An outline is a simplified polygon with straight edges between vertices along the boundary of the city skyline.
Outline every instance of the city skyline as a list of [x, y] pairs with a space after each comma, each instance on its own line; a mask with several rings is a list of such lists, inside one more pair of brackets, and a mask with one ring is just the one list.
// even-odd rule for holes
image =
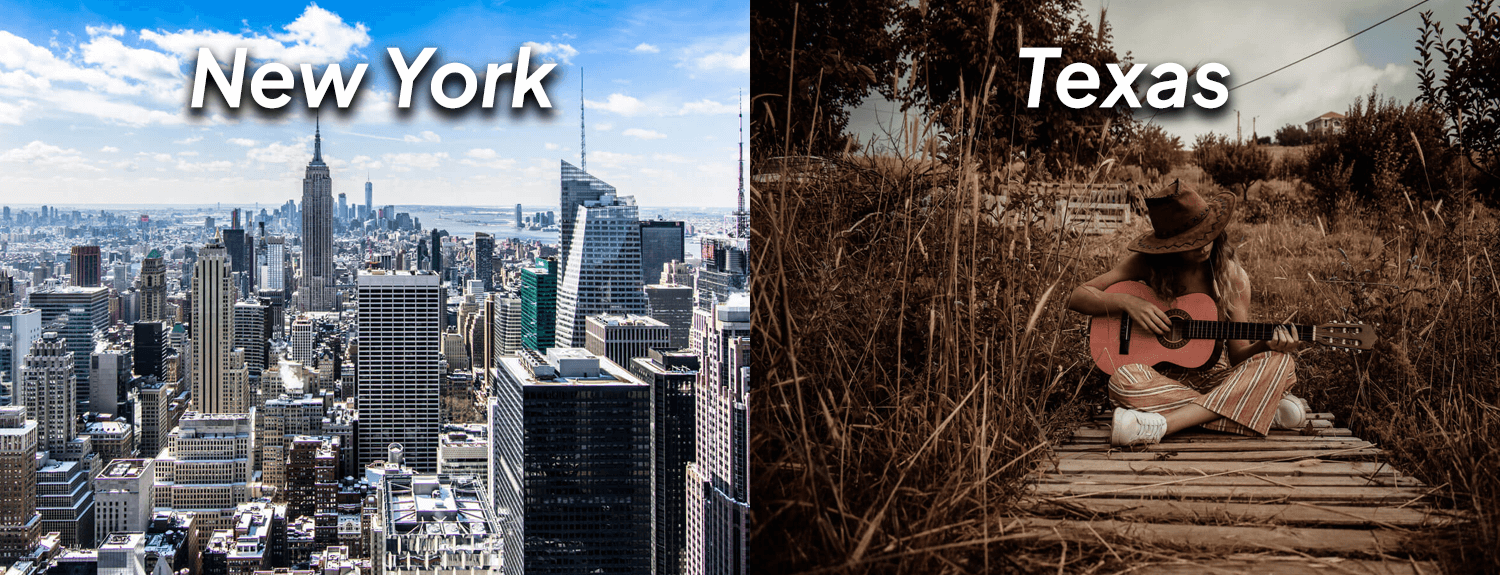
[[[348, 113], [324, 109], [325, 139], [339, 142], [326, 157], [338, 192], [357, 198], [368, 173], [379, 204], [486, 205], [540, 204], [551, 196], [556, 160], [579, 161], [579, 68], [583, 68], [591, 172], [640, 198], [645, 205], [733, 207], [736, 203], [738, 136], [739, 93], [748, 86], [748, 2], [681, 6], [634, 3], [591, 7], [562, 15], [563, 7], [475, 7], [416, 18], [398, 7], [317, 5], [268, 8], [249, 15], [241, 8], [207, 8], [194, 15], [144, 15], [117, 8], [57, 9], [0, 2], [0, 44], [17, 57], [0, 58], [0, 72], [17, 81], [0, 83], [0, 185], [8, 202], [44, 190], [59, 204], [89, 204], [107, 186], [111, 202], [181, 204], [201, 199], [205, 188], [229, 203], [274, 205], [293, 189], [311, 151], [313, 114], [298, 102], [281, 114], [188, 112], [186, 93], [199, 44], [215, 50], [237, 45], [250, 46], [251, 56], [293, 64], [370, 63], [361, 98]], [[386, 46], [409, 51], [434, 44], [440, 38], [435, 62], [481, 63], [511, 59], [522, 45], [532, 47], [533, 62], [558, 64], [547, 87], [551, 112], [438, 114], [420, 97], [410, 114], [396, 111], [394, 75], [384, 62]]]

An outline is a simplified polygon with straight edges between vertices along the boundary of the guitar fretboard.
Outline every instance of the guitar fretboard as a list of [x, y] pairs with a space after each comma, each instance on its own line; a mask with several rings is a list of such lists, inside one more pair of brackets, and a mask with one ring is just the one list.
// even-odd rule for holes
[[[1273, 331], [1282, 324], [1271, 324], [1240, 322], [1228, 322], [1193, 320], [1187, 320], [1183, 335], [1190, 339], [1241, 340], [1259, 341], [1273, 339]], [[1297, 328], [1297, 340], [1313, 342], [1313, 326], [1290, 324]]]

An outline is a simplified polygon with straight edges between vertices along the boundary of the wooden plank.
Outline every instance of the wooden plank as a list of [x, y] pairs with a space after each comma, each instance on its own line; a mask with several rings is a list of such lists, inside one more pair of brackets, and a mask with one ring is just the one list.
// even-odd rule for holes
[[1274, 463], [1252, 462], [1182, 461], [1145, 461], [1079, 460], [1067, 459], [1044, 464], [1040, 471], [1047, 473], [1076, 474], [1108, 474], [1112, 473], [1142, 475], [1205, 475], [1242, 470], [1264, 476], [1276, 477], [1287, 476], [1350, 476], [1361, 477], [1375, 475], [1408, 477], [1387, 464], [1372, 462], [1351, 462], [1311, 459], [1298, 462]]
[[1277, 441], [1258, 439], [1259, 440], [1163, 443], [1125, 448], [1114, 448], [1106, 444], [1064, 444], [1056, 447], [1054, 451], [1065, 452], [1099, 452], [1117, 449], [1138, 452], [1237, 452], [1285, 450], [1293, 446], [1301, 450], [1333, 450], [1366, 448], [1373, 447], [1372, 443], [1360, 440], [1327, 440], [1296, 442]]
[[[1313, 436], [1291, 431], [1273, 431], [1265, 437], [1254, 437], [1220, 433], [1193, 431], [1185, 431], [1166, 436], [1161, 443], [1177, 443], [1262, 440], [1275, 441], [1298, 441], [1337, 440], [1352, 441], [1352, 431], [1340, 428], [1318, 430]], [[1109, 441], [1111, 430], [1080, 429], [1076, 431], [1070, 439], [1071, 443], [1105, 443]]]
[[1133, 543], [1219, 552], [1269, 550], [1297, 550], [1309, 552], [1370, 555], [1404, 553], [1414, 549], [1405, 533], [1385, 529], [1369, 530], [1279, 527], [1240, 527], [1137, 523], [1107, 520], [1088, 522], [1029, 518], [1019, 521], [1018, 530], [1034, 531], [1040, 540], [1097, 541], [1099, 537], [1119, 539]]
[[1232, 523], [1268, 523], [1305, 526], [1312, 525], [1418, 528], [1448, 525], [1456, 521], [1455, 517], [1429, 508], [1412, 506], [1403, 508], [1392, 506], [1370, 507], [1298, 503], [1282, 504], [1258, 503], [1227, 503], [1211, 501], [1186, 501], [1080, 498], [1053, 505], [1042, 502], [1043, 508], [1064, 508], [1080, 513], [1093, 514], [1114, 519], [1153, 522]]
[[1227, 501], [1335, 501], [1348, 503], [1400, 505], [1423, 497], [1429, 490], [1417, 488], [1383, 487], [1287, 487], [1271, 485], [1252, 486], [1175, 484], [1171, 485], [1088, 485], [1054, 483], [1034, 484], [1033, 493], [1040, 497], [1060, 497], [1075, 496], [1082, 497], [1210, 499]]
[[1253, 486], [1274, 485], [1306, 487], [1316, 486], [1329, 487], [1336, 486], [1359, 487], [1421, 487], [1422, 483], [1414, 478], [1386, 475], [1370, 478], [1348, 475], [1320, 475], [1271, 477], [1258, 474], [1254, 470], [1241, 473], [1214, 475], [1185, 474], [1181, 475], [1073, 474], [1045, 474], [1036, 476], [1036, 480], [1042, 483], [1116, 485], [1147, 485], [1170, 481], [1180, 481], [1179, 485], [1234, 485]]
[[[1139, 451], [1135, 452], [1115, 451], [1059, 451], [1054, 454], [1060, 459], [1114, 460], [1209, 461], [1276, 461], [1283, 460], [1292, 461], [1310, 458], [1322, 458], [1364, 460], [1384, 456], [1383, 450], [1376, 448], [1366, 448], [1346, 451], [1304, 450], [1291, 449], [1279, 451], [1223, 452], [1194, 452], [1190, 451], [1166, 452]], [[1288, 447], [1293, 446], [1301, 447], [1301, 444], [1289, 444]]]
[[1211, 560], [1182, 560], [1178, 563], [1155, 563], [1143, 564], [1141, 572], [1170, 575], [1197, 575], [1205, 573], [1226, 574], [1253, 574], [1276, 573], [1282, 575], [1328, 575], [1332, 574], [1349, 575], [1437, 575], [1443, 572], [1439, 564], [1429, 561], [1409, 561], [1355, 560], [1336, 557], [1322, 558], [1294, 557], [1267, 557], [1263, 558], [1236, 560], [1229, 559]]

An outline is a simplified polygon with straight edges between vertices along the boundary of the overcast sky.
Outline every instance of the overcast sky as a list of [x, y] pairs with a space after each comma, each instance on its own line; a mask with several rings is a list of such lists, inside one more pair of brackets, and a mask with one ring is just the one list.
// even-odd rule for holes
[[[748, 0], [573, 2], [518, 2], [475, 0], [429, 4], [405, 1], [283, 0], [189, 3], [177, 0], [84, 0], [56, 4], [31, 0], [0, 0], [0, 203], [279, 203], [301, 196], [301, 178], [312, 153], [313, 115], [305, 108], [275, 117], [215, 112], [197, 116], [188, 113], [189, 86], [200, 46], [210, 48], [224, 62], [232, 61], [234, 47], [248, 47], [252, 59], [319, 66], [340, 62], [347, 76], [357, 63], [369, 64], [353, 114], [333, 114], [331, 94], [322, 113], [323, 155], [333, 172], [334, 190], [361, 200], [366, 173], [373, 182], [377, 204], [535, 205], [558, 202], [559, 160], [579, 162], [579, 68], [585, 69], [589, 170], [644, 206], [733, 206], [736, 198], [739, 94], [749, 88]], [[454, 61], [468, 64], [482, 77], [486, 64], [514, 63], [522, 45], [532, 48], [532, 69], [548, 61], [557, 64], [546, 90], [554, 113], [539, 114], [534, 102], [526, 113], [439, 115], [425, 80], [413, 89], [414, 114], [398, 115], [392, 99], [398, 83], [388, 64], [387, 47], [399, 47], [409, 61], [426, 46], [439, 49], [425, 72]], [[504, 82], [497, 99], [508, 105], [511, 89]]]
[[[1312, 0], [1257, 2], [1233, 0], [1112, 1], [1084, 0], [1085, 18], [1097, 24], [1100, 7], [1106, 7], [1115, 50], [1123, 56], [1128, 51], [1135, 62], [1152, 65], [1175, 61], [1187, 68], [1212, 62], [1224, 64], [1231, 72], [1227, 85], [1247, 81], [1323, 48], [1414, 4], [1417, 0]], [[1467, 11], [1467, 2], [1456, 0], [1433, 0], [1358, 37], [1292, 67], [1232, 92], [1224, 113], [1208, 115], [1201, 112], [1163, 114], [1154, 120], [1190, 146], [1197, 134], [1213, 131], [1234, 136], [1237, 109], [1245, 137], [1250, 137], [1253, 120], [1261, 135], [1273, 135], [1276, 128], [1289, 123], [1301, 124], [1331, 110], [1341, 113], [1377, 85], [1382, 94], [1407, 102], [1417, 96], [1415, 58], [1422, 11], [1431, 10], [1450, 38]], [[855, 113], [853, 128], [865, 133], [876, 132], [880, 118], [889, 118], [896, 106], [886, 101], [868, 101]], [[1137, 118], [1156, 113], [1148, 107], [1137, 110]]]

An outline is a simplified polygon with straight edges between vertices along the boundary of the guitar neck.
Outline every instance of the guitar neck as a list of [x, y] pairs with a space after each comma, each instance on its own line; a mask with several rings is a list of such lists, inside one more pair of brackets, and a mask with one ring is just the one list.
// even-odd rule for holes
[[1275, 328], [1285, 325], [1296, 326], [1297, 340], [1313, 342], [1313, 326], [1293, 324], [1267, 324], [1259, 323], [1188, 320], [1185, 327], [1184, 336], [1190, 339], [1243, 340], [1257, 341], [1272, 340]]

